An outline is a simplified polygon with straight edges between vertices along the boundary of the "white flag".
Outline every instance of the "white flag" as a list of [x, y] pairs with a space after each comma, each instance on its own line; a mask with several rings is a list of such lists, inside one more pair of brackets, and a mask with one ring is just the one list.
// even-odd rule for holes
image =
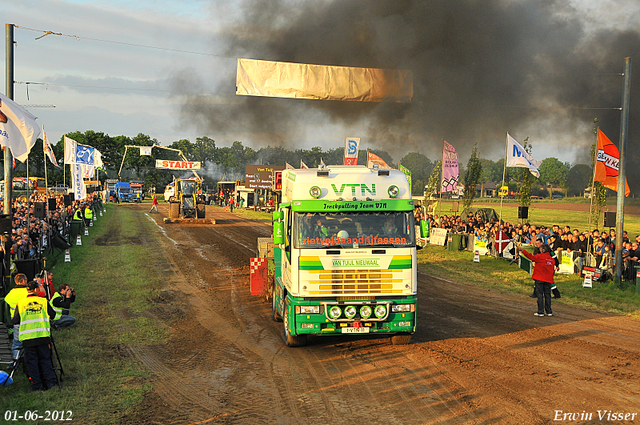
[[301, 159], [300, 161], [301, 165], [300, 166], [301, 169], [307, 169], [309, 168]]
[[101, 152], [96, 149], [95, 148], [94, 159], [94, 163], [95, 167], [99, 169], [103, 167], [103, 164], [101, 156]]
[[65, 134], [64, 139], [64, 164], [72, 164], [76, 162], [76, 157], [77, 143], [74, 139], [68, 138]]
[[0, 95], [0, 146], [10, 147], [13, 157], [22, 162], [25, 162], [31, 149], [34, 145], [40, 132], [40, 128], [36, 121], [36, 117], [29, 113], [12, 100], [1, 94]]
[[289, 170], [290, 169], [294, 169], [294, 167], [290, 164], [287, 162], [286, 163], [285, 169]]
[[42, 127], [43, 141], [43, 149], [45, 154], [49, 159], [53, 165], [58, 166], [58, 164], [49, 142], [45, 131], [44, 130], [44, 126]]
[[150, 146], [140, 146], [140, 156], [151, 156], [152, 152], [152, 147]]
[[531, 174], [538, 178], [540, 175], [538, 168], [541, 164], [541, 162], [536, 160], [526, 152], [524, 148], [514, 139], [507, 133], [507, 144], [506, 167], [520, 167], [529, 168]]

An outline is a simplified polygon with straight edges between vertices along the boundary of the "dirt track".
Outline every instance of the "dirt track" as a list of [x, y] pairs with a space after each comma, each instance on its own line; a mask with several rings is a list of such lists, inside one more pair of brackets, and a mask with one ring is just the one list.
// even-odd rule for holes
[[[213, 226], [184, 226], [161, 223], [167, 208], [161, 204], [160, 213], [149, 216], [166, 259], [167, 289], [155, 299], [159, 321], [173, 318], [170, 344], [147, 348], [129, 346], [130, 352], [151, 371], [153, 390], [148, 395], [143, 407], [126, 419], [133, 424], [211, 424], [215, 423], [336, 424], [388, 423], [395, 424], [531, 424], [552, 423], [556, 413], [592, 413], [593, 421], [575, 420], [562, 423], [640, 423], [640, 328], [636, 319], [599, 313], [554, 303], [554, 317], [534, 318], [534, 300], [459, 283], [440, 280], [421, 273], [419, 277], [418, 331], [409, 346], [391, 346], [386, 338], [312, 338], [306, 348], [286, 348], [282, 338], [282, 324], [270, 321], [270, 304], [249, 294], [248, 258], [256, 256], [256, 238], [270, 235], [269, 226], [246, 221], [217, 209], [206, 212], [218, 222]], [[598, 421], [598, 410], [636, 413], [635, 422]], [[135, 209], [144, 216], [149, 205], [120, 206]]]

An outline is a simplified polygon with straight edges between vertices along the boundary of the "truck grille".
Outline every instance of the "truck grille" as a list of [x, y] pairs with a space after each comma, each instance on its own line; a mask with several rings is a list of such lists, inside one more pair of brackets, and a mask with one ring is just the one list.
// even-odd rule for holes
[[311, 275], [308, 283], [311, 289], [316, 285], [317, 290], [310, 290], [308, 294], [366, 294], [383, 292], [388, 293], [402, 293], [402, 289], [394, 289], [395, 285], [403, 283], [403, 279], [396, 275], [403, 270], [314, 270], [309, 272]]

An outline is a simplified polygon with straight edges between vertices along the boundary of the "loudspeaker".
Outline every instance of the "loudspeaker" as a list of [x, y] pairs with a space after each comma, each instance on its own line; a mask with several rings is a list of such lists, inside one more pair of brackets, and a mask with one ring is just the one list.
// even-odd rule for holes
[[49, 211], [55, 211], [57, 207], [57, 202], [56, 198], [48, 198], [48, 205]]
[[9, 214], [0, 214], [0, 234], [11, 234], [12, 230], [12, 216]]
[[521, 219], [528, 219], [528, 207], [520, 206], [518, 208], [518, 218]]
[[16, 266], [18, 273], [22, 273], [26, 275], [28, 280], [29, 281], [33, 280], [36, 275], [40, 273], [40, 266], [39, 261], [34, 259], [28, 260], [15, 260], [14, 263]]
[[71, 206], [72, 202], [69, 194], [65, 194], [64, 197], [64, 206]]
[[71, 246], [58, 232], [54, 232], [53, 235], [52, 240], [53, 244], [56, 248], [63, 249], [67, 249], [71, 247]]
[[604, 215], [604, 227], [616, 227], [616, 212], [605, 212]]
[[35, 202], [34, 207], [34, 214], [36, 218], [45, 218], [45, 206], [44, 202]]

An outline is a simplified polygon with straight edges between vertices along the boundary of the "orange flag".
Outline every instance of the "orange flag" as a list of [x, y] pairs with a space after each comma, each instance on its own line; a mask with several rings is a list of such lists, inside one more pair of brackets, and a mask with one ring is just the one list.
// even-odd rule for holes
[[[597, 155], [595, 177], [594, 181], [599, 181], [607, 188], [617, 192], [618, 188], [619, 162], [619, 152], [617, 148], [599, 128], [598, 131], [598, 138]], [[625, 197], [631, 193], [627, 182], [625, 180]]]
[[390, 168], [387, 164], [382, 158], [375, 154], [371, 152], [367, 152], [367, 166], [368, 168], [372, 168], [374, 164], [378, 164], [379, 167], [387, 169]]

